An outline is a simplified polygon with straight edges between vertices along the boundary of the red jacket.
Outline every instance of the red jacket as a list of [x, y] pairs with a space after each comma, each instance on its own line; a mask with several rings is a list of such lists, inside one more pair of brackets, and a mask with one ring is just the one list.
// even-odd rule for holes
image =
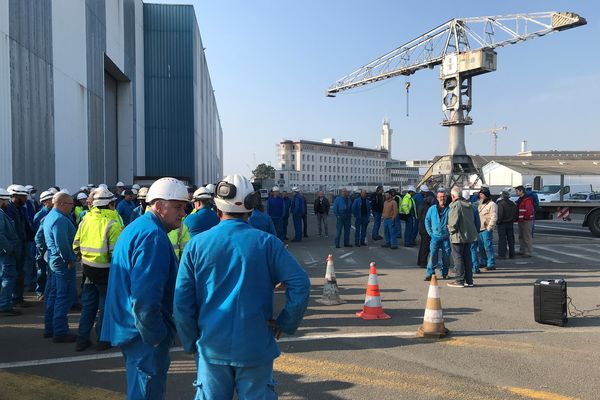
[[524, 221], [533, 220], [535, 212], [533, 200], [531, 196], [526, 195], [518, 200], [518, 221]]

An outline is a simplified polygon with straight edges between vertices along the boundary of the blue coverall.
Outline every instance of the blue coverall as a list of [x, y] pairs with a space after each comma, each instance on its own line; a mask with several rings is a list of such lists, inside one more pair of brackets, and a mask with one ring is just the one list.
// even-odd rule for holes
[[72, 305], [76, 290], [76, 269], [70, 264], [78, 260], [73, 250], [72, 245], [77, 230], [69, 216], [62, 213], [54, 207], [44, 219], [43, 225], [44, 238], [48, 251], [48, 263], [52, 272], [49, 277], [47, 295], [45, 302], [45, 333], [51, 334], [55, 337], [66, 336], [69, 332], [67, 314]]
[[[44, 295], [48, 271], [48, 264], [44, 258], [39, 256], [39, 252], [40, 248], [38, 244], [38, 236], [43, 237], [43, 229], [40, 235], [40, 225], [51, 209], [45, 206], [44, 205], [35, 215], [33, 221], [33, 228], [35, 232], [35, 238], [36, 250], [35, 257], [37, 270], [36, 285], [35, 291], [39, 295]], [[45, 241], [41, 240], [44, 244], [43, 250], [46, 251]]]
[[349, 197], [337, 196], [334, 202], [333, 209], [334, 214], [336, 217], [336, 229], [335, 246], [340, 248], [340, 240], [342, 229], [344, 230], [344, 246], [349, 246], [349, 240], [351, 221], [351, 217], [352, 213], [351, 208], [352, 203]]
[[[283, 228], [283, 220], [285, 213], [284, 206], [285, 208], [285, 201], [282, 197], [278, 196], [270, 196], [267, 200], [267, 212], [272, 221], [274, 225], [278, 236], [282, 241], [285, 240], [286, 233]], [[289, 216], [289, 210], [288, 212], [288, 218]], [[287, 230], [287, 224], [286, 227]]]
[[128, 201], [123, 199], [124, 200], [120, 201], [116, 209], [118, 213], [121, 217], [126, 227], [130, 222], [131, 220], [131, 215], [135, 208], [136, 208], [136, 204], [132, 201]]
[[283, 241], [283, 240], [287, 240], [287, 233], [289, 221], [290, 214], [291, 202], [290, 198], [284, 195], [283, 200], [283, 211], [282, 228], [282, 232], [283, 238], [279, 238]]
[[21, 242], [18, 236], [11, 218], [0, 208], [0, 311], [12, 310], [12, 298], [17, 276], [16, 266], [15, 251], [19, 247]]
[[248, 221], [251, 226], [255, 228], [274, 235], [277, 236], [276, 230], [272, 220], [268, 215], [258, 209], [254, 209]]
[[292, 200], [290, 211], [291, 211], [294, 227], [295, 235], [293, 241], [302, 241], [302, 218], [305, 212], [305, 202], [304, 197], [297, 193]]
[[362, 215], [361, 207], [363, 200], [360, 196], [356, 199], [355, 199], [352, 205], [352, 213], [355, 218], [355, 245], [358, 246], [362, 245], [366, 245], [365, 239], [366, 241], [367, 229], [371, 212], [371, 205], [369, 200], [365, 198], [364, 200], [366, 207], [366, 215]]
[[172, 345], [175, 335], [175, 327], [172, 315], [174, 290], [177, 271], [177, 259], [163, 223], [153, 213], [149, 211], [126, 227], [118, 239], [112, 256], [101, 337], [101, 341], [109, 341], [115, 346], [120, 346], [125, 362], [129, 399], [165, 399], [167, 373], [170, 363], [169, 349]]
[[293, 334], [301, 322], [309, 300], [310, 282], [306, 273], [278, 238], [254, 228], [241, 219], [223, 220], [217, 227], [193, 237], [184, 250], [177, 278], [174, 303], [174, 314], [179, 337], [186, 352], [196, 354], [198, 369], [196, 385], [197, 389], [197, 399], [231, 399], [235, 388], [240, 400], [253, 399], [276, 399], [272, 374], [272, 361], [281, 354], [268, 323], [273, 317], [274, 286], [283, 281], [286, 288], [285, 306], [275, 321], [283, 332]]
[[438, 263], [438, 251], [442, 250], [442, 276], [447, 277], [449, 268], [451, 253], [451, 247], [449, 239], [448, 222], [448, 207], [444, 207], [440, 216], [438, 205], [434, 204], [428, 209], [425, 219], [425, 227], [431, 238], [430, 247], [430, 252], [427, 265], [426, 277], [430, 277], [435, 274], [435, 269]]
[[191, 237], [192, 237], [211, 228], [216, 225], [219, 224], [220, 220], [216, 212], [212, 211], [209, 207], [204, 207], [193, 213], [189, 215], [185, 218], [184, 222], [188, 229]]

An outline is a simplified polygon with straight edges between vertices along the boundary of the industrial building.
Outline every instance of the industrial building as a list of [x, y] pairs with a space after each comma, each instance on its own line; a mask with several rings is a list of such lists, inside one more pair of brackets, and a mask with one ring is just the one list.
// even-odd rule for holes
[[171, 176], [184, 177], [195, 183], [215, 182], [222, 177], [222, 129], [193, 6], [145, 4], [140, 0], [44, 0], [32, 1], [0, 0], [0, 187], [11, 183], [30, 184], [42, 189], [54, 184], [74, 190], [87, 183], [114, 185], [119, 180], [131, 185], [137, 176]]

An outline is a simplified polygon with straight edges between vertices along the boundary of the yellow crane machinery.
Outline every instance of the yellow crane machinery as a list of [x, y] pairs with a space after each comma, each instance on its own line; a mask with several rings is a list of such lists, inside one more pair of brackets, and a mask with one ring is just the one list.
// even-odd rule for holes
[[483, 176], [475, 166], [465, 147], [465, 126], [473, 123], [469, 114], [472, 107], [472, 77], [496, 70], [497, 53], [494, 49], [518, 43], [547, 35], [551, 33], [578, 27], [587, 24], [585, 19], [573, 12], [542, 12], [536, 13], [453, 19], [404, 44], [338, 80], [326, 90], [326, 96], [333, 97], [339, 93], [376, 82], [400, 76], [409, 76], [422, 69], [440, 66], [440, 78], [442, 82], [442, 109], [444, 116], [441, 125], [448, 127], [448, 154], [438, 159], [429, 169], [422, 179], [422, 183], [426, 182], [434, 187], [441, 185], [448, 187], [455, 184], [466, 187], [474, 187], [483, 183]]

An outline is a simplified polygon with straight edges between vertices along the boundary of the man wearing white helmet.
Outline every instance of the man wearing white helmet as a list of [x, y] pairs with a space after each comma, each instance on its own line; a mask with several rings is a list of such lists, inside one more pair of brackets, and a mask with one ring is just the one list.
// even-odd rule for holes
[[148, 190], [148, 188], [147, 187], [143, 187], [139, 189], [138, 196], [137, 195], [138, 204], [134, 210], [132, 211], [129, 223], [133, 222], [136, 219], [141, 216], [145, 213], [147, 207], [146, 198]]
[[76, 229], [70, 216], [74, 205], [73, 199], [67, 193], [59, 192], [52, 197], [54, 206], [43, 221], [44, 238], [48, 249], [48, 261], [51, 271], [45, 303], [45, 320], [44, 337], [53, 337], [53, 343], [75, 342], [75, 335], [70, 333], [68, 323], [67, 314], [72, 305], [76, 291], [76, 264], [77, 258], [72, 249], [72, 245]]
[[[82, 262], [83, 276], [83, 288], [81, 297], [82, 309], [79, 322], [79, 328], [77, 336], [76, 351], [82, 351], [91, 346], [90, 333], [98, 313], [98, 321], [96, 325], [96, 334], [100, 339], [103, 320], [104, 306], [106, 294], [112, 253], [117, 240], [122, 230], [122, 226], [113, 219], [111, 214], [105, 212], [114, 208], [114, 195], [106, 189], [97, 189], [93, 203], [94, 208], [88, 212], [87, 216], [78, 227], [73, 243], [73, 249], [75, 253]], [[110, 348], [110, 343], [99, 340], [95, 350], [101, 351]]]
[[176, 334], [172, 313], [175, 282], [178, 267], [175, 253], [167, 235], [169, 231], [179, 228], [185, 215], [185, 205], [187, 201], [187, 188], [181, 181], [173, 178], [161, 178], [152, 184], [146, 196], [150, 208], [144, 215], [136, 219], [124, 229], [116, 244], [112, 255], [101, 340], [111, 342], [113, 346], [119, 346], [124, 355], [129, 399], [140, 399], [145, 398], [160, 399], [165, 398], [167, 372], [170, 364], [169, 349], [172, 345]]
[[6, 213], [7, 206], [10, 199], [10, 196], [7, 190], [0, 188], [0, 315], [5, 316], [13, 316], [20, 315], [21, 311], [13, 309], [12, 298], [17, 276], [15, 250], [20, 244], [20, 240], [15, 229], [12, 219]]
[[[290, 334], [295, 332], [301, 321], [308, 303], [310, 284], [308, 277], [296, 260], [285, 248], [283, 242], [272, 235], [249, 226], [247, 219], [260, 197], [246, 177], [232, 174], [217, 184], [215, 199], [221, 221], [217, 226], [194, 237], [184, 252], [178, 274], [174, 305], [174, 312], [180, 338], [186, 353], [196, 353], [198, 390], [196, 398], [217, 399], [231, 399], [235, 390], [240, 399], [276, 399], [272, 374], [273, 360], [280, 354], [276, 341], [283, 332]], [[276, 320], [272, 320], [274, 286], [282, 281], [286, 288], [286, 305]]]
[[201, 187], [193, 193], [194, 209], [190, 215], [186, 218], [184, 222], [188, 229], [191, 236], [192, 237], [211, 228], [219, 223], [220, 220], [217, 214], [211, 210], [212, 196], [209, 190], [205, 187]]
[[16, 285], [13, 294], [13, 303], [18, 306], [23, 307], [30, 307], [31, 305], [24, 300], [23, 296], [26, 279], [30, 282], [32, 275], [32, 271], [24, 271], [28, 258], [27, 254], [29, 250], [28, 244], [29, 240], [33, 240], [34, 236], [33, 230], [28, 218], [25, 205], [27, 200], [28, 193], [24, 186], [20, 185], [11, 185], [7, 190], [11, 197], [8, 205], [5, 211], [14, 223], [19, 240], [15, 250], [16, 267], [17, 273]]
[[284, 207], [284, 199], [280, 195], [280, 189], [277, 185], [272, 188], [272, 195], [268, 197], [267, 202], [267, 212], [270, 217], [271, 218], [278, 236], [281, 241], [285, 241], [285, 233], [283, 227], [283, 220], [285, 212]]
[[411, 185], [407, 187], [407, 192], [402, 199], [399, 211], [400, 219], [405, 222], [404, 241], [404, 247], [412, 247], [415, 243], [416, 233], [414, 228], [417, 217], [417, 209], [415, 201], [413, 197], [416, 191], [414, 186]]
[[77, 194], [76, 199], [76, 204], [74, 209], [74, 213], [75, 221], [78, 225], [81, 221], [81, 216], [84, 211], [87, 210], [87, 200], [88, 196], [85, 192], [81, 192]]

